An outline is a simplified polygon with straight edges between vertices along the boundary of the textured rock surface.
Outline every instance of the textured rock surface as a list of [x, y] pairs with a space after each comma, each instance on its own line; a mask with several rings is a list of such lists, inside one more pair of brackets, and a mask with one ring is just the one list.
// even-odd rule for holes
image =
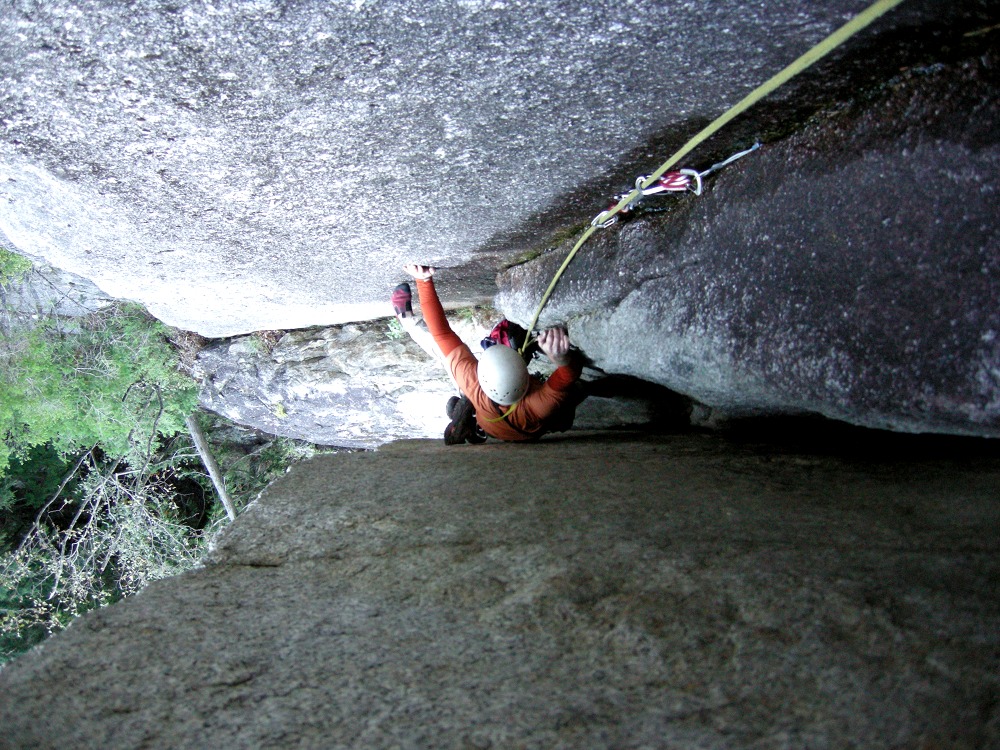
[[[325, 445], [370, 448], [401, 438], [440, 438], [449, 420], [446, 416], [446, 401], [458, 392], [442, 367], [406, 335], [390, 327], [388, 319], [375, 322], [289, 332], [272, 348], [255, 335], [211, 343], [199, 352], [193, 375], [202, 383], [201, 405], [234, 421], [266, 432]], [[626, 379], [609, 378], [596, 389], [602, 395], [587, 399], [577, 411], [577, 429], [603, 429], [656, 423], [678, 425], [687, 422], [687, 404], [673, 393]], [[491, 311], [476, 311], [471, 317], [451, 319], [452, 327], [475, 351], [496, 320]], [[534, 372], [545, 373], [543, 358], [531, 366]]]
[[[448, 281], [447, 295], [456, 305], [490, 298], [498, 259], [517, 254], [517, 236], [555, 230], [589, 217], [622, 180], [656, 163], [673, 146], [869, 3], [865, 0], [806, 3], [789, 0], [621, 4], [610, 0], [518, 2], [241, 2], [147, 4], [138, 8], [110, 0], [50, 0], [44, 3], [9, 2], [0, 7], [0, 228], [21, 251], [93, 280], [108, 295], [139, 300], [165, 322], [211, 336], [347, 322], [381, 316], [381, 301], [403, 262], [416, 258], [446, 266], [477, 260]], [[963, 39], [962, 33], [995, 23], [996, 5], [983, 0], [951, 3], [911, 0], [759, 112], [756, 133], [790, 128], [789, 110], [808, 109]]]
[[40, 262], [35, 262], [30, 272], [23, 279], [0, 286], [0, 306], [16, 314], [54, 314], [58, 316], [74, 317], [91, 313], [106, 307], [114, 301], [87, 279]]
[[[814, 122], [809, 128], [774, 147], [766, 147], [714, 177], [706, 195], [661, 200], [668, 214], [648, 216], [601, 232], [576, 257], [544, 311], [542, 321], [569, 320], [571, 336], [602, 369], [647, 378], [731, 414], [809, 411], [871, 427], [998, 436], [1000, 432], [1000, 239], [997, 205], [1000, 169], [1000, 104], [996, 58], [987, 55], [974, 61], [912, 72], [869, 100]], [[526, 324], [568, 247], [503, 275], [497, 304], [507, 316]]]
[[[194, 373], [202, 384], [201, 405], [236, 421], [268, 432], [320, 444], [350, 447], [373, 447], [398, 438], [441, 437], [448, 422], [444, 405], [457, 392], [441, 366], [400, 331], [392, 331], [386, 321], [289, 332], [270, 350], [252, 336], [211, 344], [199, 353]], [[473, 326], [458, 326], [470, 342], [486, 333]]]
[[447, 449], [434, 442], [403, 442], [377, 452], [320, 458], [297, 466], [237, 520], [200, 571], [154, 584], [133, 599], [90, 615], [0, 672], [0, 748], [267, 747], [781, 748], [996, 747], [1000, 741], [997, 678], [1000, 661], [1000, 544], [997, 497], [1000, 465], [982, 443], [860, 442], [848, 434], [840, 459], [802, 447], [794, 452], [700, 436], [560, 439], [526, 448], [509, 444]]

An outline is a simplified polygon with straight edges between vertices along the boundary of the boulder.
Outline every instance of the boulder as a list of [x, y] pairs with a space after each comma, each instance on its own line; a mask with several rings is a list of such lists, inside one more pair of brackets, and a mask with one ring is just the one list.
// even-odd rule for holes
[[834, 435], [838, 456], [798, 438], [796, 449], [693, 435], [658, 438], [585, 434], [524, 446], [505, 444], [448, 448], [432, 441], [407, 441], [374, 451], [321, 457], [294, 467], [228, 528], [203, 568], [153, 584], [125, 602], [85, 615], [64, 632], [0, 670], [0, 748], [282, 747], [327, 748], [996, 747], [1000, 742], [996, 677], [1000, 664], [1000, 543], [995, 528], [1000, 465], [983, 443], [919, 441], [848, 434]]
[[[716, 422], [727, 415], [815, 413], [867, 427], [1000, 437], [1000, 236], [997, 219], [1000, 159], [997, 57], [991, 53], [975, 60], [908, 71], [873, 96], [815, 118], [804, 130], [775, 145], [767, 145], [708, 179], [704, 195], [647, 199], [634, 218], [597, 233], [571, 263], [541, 315], [542, 325], [567, 322], [573, 339], [600, 368], [663, 384], [712, 408]], [[496, 304], [510, 318], [526, 325], [570, 246], [570, 239], [540, 258], [502, 273]]]

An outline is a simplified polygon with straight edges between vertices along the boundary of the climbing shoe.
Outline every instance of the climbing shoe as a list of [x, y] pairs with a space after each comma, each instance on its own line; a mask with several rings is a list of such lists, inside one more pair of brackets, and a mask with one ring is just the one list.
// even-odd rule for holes
[[402, 318], [411, 317], [413, 313], [412, 306], [412, 295], [410, 285], [404, 282], [396, 287], [393, 292], [391, 297], [391, 301], [395, 314]]
[[446, 407], [447, 413], [451, 421], [444, 431], [445, 445], [456, 445], [468, 442], [474, 444], [486, 442], [486, 435], [477, 424], [474, 407], [467, 397], [458, 397], [454, 396], [449, 399]]

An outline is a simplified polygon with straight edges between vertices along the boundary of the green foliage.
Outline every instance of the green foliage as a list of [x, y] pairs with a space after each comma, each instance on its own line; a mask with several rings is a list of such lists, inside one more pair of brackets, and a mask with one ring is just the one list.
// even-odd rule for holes
[[248, 335], [241, 339], [242, 343], [246, 346], [249, 351], [254, 354], [264, 354], [267, 350], [266, 346], [261, 338], [253, 335]]
[[298, 461], [315, 455], [317, 449], [310, 444], [282, 437], [275, 437], [250, 453], [238, 457], [224, 451], [217, 451], [217, 459], [226, 467], [224, 471], [226, 486], [235, 498], [240, 498], [247, 502], [253, 499], [267, 486], [286, 472], [290, 466]]
[[[205, 504], [200, 492], [178, 491], [193, 479], [207, 489], [206, 498], [215, 494], [187, 434], [185, 418], [197, 408], [197, 385], [179, 371], [179, 355], [168, 340], [169, 330], [135, 305], [118, 305], [70, 323], [53, 317], [36, 322], [10, 315], [0, 324], [0, 557], [0, 663], [14, 657], [87, 610], [108, 604], [141, 589], [147, 583], [193, 566], [203, 555], [209, 541], [227, 520], [218, 503]], [[220, 444], [216, 453], [237, 508], [242, 508], [293, 462], [312, 452], [311, 446], [287, 439], [267, 439], [255, 433], [250, 449], [238, 438], [229, 449]], [[268, 347], [277, 336], [272, 331], [257, 343]], [[232, 424], [215, 424], [221, 434], [234, 432]]]
[[33, 446], [23, 459], [13, 461], [6, 475], [0, 477], [0, 518], [3, 522], [0, 531], [0, 550], [5, 550], [20, 537], [49, 499], [55, 495], [63, 479], [73, 467], [75, 460], [62, 455], [50, 445]]
[[[178, 495], [178, 488], [193, 479], [204, 487], [206, 500], [214, 491], [186, 432], [155, 446], [136, 469], [95, 449], [67, 464], [47, 446], [35, 449], [30, 456], [31, 473], [17, 463], [24, 478], [16, 489], [21, 508], [41, 504], [41, 510], [21, 515], [17, 548], [0, 555], [0, 663], [16, 657], [85, 611], [108, 604], [137, 591], [151, 581], [181, 572], [197, 563], [218, 531], [229, 522], [220, 504], [201, 505], [197, 497]], [[290, 464], [316, 453], [316, 447], [301, 441], [267, 436], [232, 424], [216, 415], [201, 415], [236, 508], [239, 512], [269, 484], [286, 472]], [[28, 503], [27, 474], [37, 474], [36, 501]], [[65, 478], [64, 465], [76, 470], [57, 495]]]
[[170, 471], [151, 473], [131, 470], [114, 460], [109, 466], [90, 453], [85, 471], [74, 489], [73, 496], [50, 504], [49, 513], [40, 515], [16, 550], [0, 558], [0, 588], [5, 592], [0, 619], [0, 661], [7, 660], [87, 610], [108, 604], [141, 589], [148, 583], [192, 567], [201, 558], [207, 538], [215, 533], [217, 525], [201, 531], [183, 523], [173, 499]]
[[532, 249], [520, 253], [503, 266], [505, 270], [528, 263], [543, 255], [544, 251], [540, 249]]
[[475, 323], [477, 310], [472, 307], [464, 307], [456, 310], [453, 314], [458, 320], [470, 324]]
[[[0, 638], [0, 665], [17, 655], [26, 651], [46, 638], [49, 632], [40, 624], [29, 622], [30, 619], [42, 620], [42, 616], [35, 618], [31, 616], [34, 609], [33, 601], [38, 597], [37, 581], [24, 581], [16, 584], [0, 574]], [[8, 623], [13, 624], [15, 618], [19, 623], [19, 627], [7, 627]]]
[[403, 339], [405, 333], [401, 323], [396, 317], [387, 320], [387, 324], [386, 337], [390, 340], [397, 341]]
[[[52, 316], [38, 321], [8, 317], [0, 337], [0, 550], [0, 661], [27, 648], [86, 609], [108, 603], [197, 559], [202, 532], [179, 522], [164, 471], [175, 459], [159, 452], [162, 439], [185, 429], [184, 420], [197, 406], [197, 385], [177, 369], [178, 356], [167, 340], [168, 329], [136, 305], [117, 305], [69, 323]], [[14, 255], [0, 255], [0, 268], [8, 277], [20, 268]]]
[[32, 328], [18, 328], [0, 340], [0, 432], [6, 437], [0, 451], [0, 473], [5, 473], [11, 459], [24, 460], [33, 447], [49, 444], [59, 454], [68, 455], [98, 444], [107, 454], [127, 457], [133, 464], [136, 457], [148, 452], [145, 445], [158, 434], [171, 435], [184, 428], [184, 419], [197, 405], [197, 386], [176, 368], [176, 357], [167, 340], [168, 329], [135, 305], [118, 305], [83, 319], [78, 331], [62, 331], [54, 320], [47, 320]]
[[4, 285], [12, 282], [17, 282], [24, 278], [31, 269], [32, 265], [31, 261], [18, 254], [8, 251], [0, 246], [0, 285]]
[[[0, 664], [19, 655], [87, 610], [112, 603], [143, 588], [149, 582], [181, 572], [197, 564], [213, 538], [228, 521], [219, 503], [213, 505], [206, 522], [179, 505], [173, 481], [194, 478], [202, 483], [210, 497], [212, 483], [196, 465], [197, 459], [186, 437], [178, 436], [136, 470], [92, 450], [75, 463], [79, 470], [60, 496], [47, 500], [15, 550], [0, 555]], [[239, 511], [292, 464], [317, 452], [313, 445], [285, 438], [271, 438], [250, 447], [241, 442], [216, 444], [214, 453], [224, 468], [226, 484]], [[234, 427], [213, 416], [217, 430], [232, 432]]]

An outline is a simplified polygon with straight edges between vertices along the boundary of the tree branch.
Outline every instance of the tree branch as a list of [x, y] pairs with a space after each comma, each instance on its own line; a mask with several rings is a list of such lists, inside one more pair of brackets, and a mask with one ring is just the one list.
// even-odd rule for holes
[[190, 433], [195, 446], [203, 463], [208, 471], [213, 484], [230, 520], [235, 520], [236, 515], [234, 507], [226, 489], [221, 471], [212, 453], [206, 437], [193, 414], [187, 417], [186, 424]]

